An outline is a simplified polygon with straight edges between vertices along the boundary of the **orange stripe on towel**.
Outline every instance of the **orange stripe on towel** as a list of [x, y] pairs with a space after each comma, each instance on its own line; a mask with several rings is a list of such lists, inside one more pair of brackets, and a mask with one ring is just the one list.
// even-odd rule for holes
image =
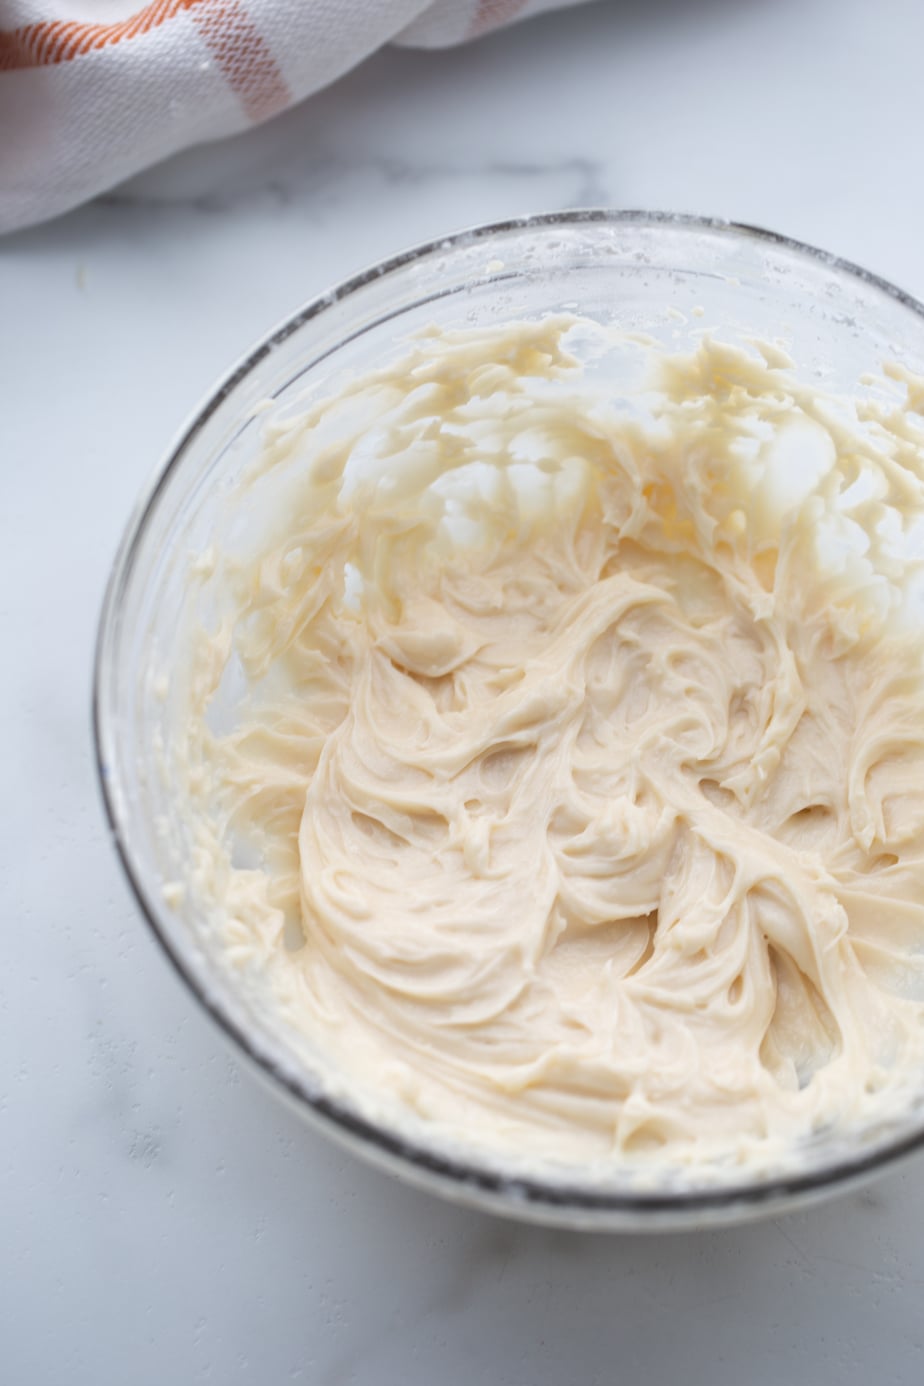
[[58, 21], [41, 21], [12, 31], [0, 32], [0, 71], [56, 65], [92, 51], [117, 44], [125, 39], [149, 32], [177, 14], [208, 2], [208, 0], [151, 0], [147, 5], [126, 20], [108, 24], [92, 24]]
[[290, 93], [266, 41], [250, 19], [241, 0], [153, 0], [126, 20], [109, 24], [89, 24], [61, 21], [43, 21], [0, 34], [0, 72], [57, 65], [151, 32], [179, 14], [189, 10], [200, 35], [251, 120], [261, 120], [283, 109], [290, 101]]
[[500, 25], [511, 22], [527, 5], [528, 0], [478, 0], [476, 11], [470, 32], [470, 37], [477, 37]]
[[211, 0], [211, 4], [201, 4], [193, 14], [193, 20], [229, 84], [239, 97], [246, 112], [254, 122], [265, 119], [284, 109], [291, 101], [290, 93], [268, 45], [249, 17], [241, 0]]

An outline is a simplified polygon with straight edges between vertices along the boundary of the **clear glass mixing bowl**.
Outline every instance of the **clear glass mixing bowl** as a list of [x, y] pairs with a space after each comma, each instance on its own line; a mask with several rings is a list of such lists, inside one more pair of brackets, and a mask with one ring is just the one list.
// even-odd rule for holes
[[245, 998], [220, 953], [204, 937], [194, 898], [170, 905], [163, 883], [185, 878], [182, 837], [157, 830], [178, 813], [171, 787], [155, 769], [153, 748], [167, 733], [165, 700], [150, 676], [150, 650], [169, 651], [180, 624], [188, 555], [207, 546], [221, 501], [260, 447], [264, 418], [254, 408], [267, 399], [279, 411], [308, 394], [324, 393], [341, 374], [366, 371], [394, 353], [396, 340], [423, 326], [470, 327], [567, 309], [644, 332], [679, 350], [708, 324], [727, 338], [785, 338], [802, 374], [829, 390], [853, 392], [864, 375], [890, 358], [919, 367], [924, 355], [924, 307], [904, 293], [853, 265], [764, 230], [691, 217], [586, 210], [473, 229], [408, 252], [361, 274], [306, 306], [259, 344], [212, 393], [181, 434], [135, 509], [116, 559], [104, 604], [97, 651], [94, 722], [100, 780], [115, 844], [143, 914], [195, 997], [259, 1070], [309, 1118], [362, 1155], [440, 1193], [511, 1215], [576, 1227], [646, 1230], [718, 1224], [769, 1213], [858, 1181], [924, 1143], [924, 1110], [910, 1110], [900, 1124], [869, 1131], [862, 1140], [821, 1145], [811, 1161], [778, 1177], [713, 1187], [683, 1187], [648, 1194], [511, 1177], [495, 1165], [474, 1163], [370, 1121], [296, 1052], [269, 1012]]

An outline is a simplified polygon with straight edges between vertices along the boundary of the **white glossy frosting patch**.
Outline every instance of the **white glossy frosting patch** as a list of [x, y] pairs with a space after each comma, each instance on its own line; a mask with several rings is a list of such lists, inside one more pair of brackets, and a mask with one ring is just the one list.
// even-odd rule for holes
[[[269, 425], [265, 455], [232, 502], [240, 539], [198, 567], [194, 601], [212, 615], [194, 645], [191, 705], [174, 747], [197, 846], [193, 888], [211, 909], [233, 961], [266, 980], [265, 1003], [307, 1036], [367, 1109], [430, 1124], [441, 1142], [481, 1148], [498, 1159], [565, 1162], [599, 1170], [723, 1161], [771, 1165], [821, 1129], [859, 1125], [908, 1100], [924, 1065], [924, 583], [924, 420], [913, 412], [914, 379], [850, 405], [807, 389], [781, 353], [704, 341], [691, 356], [675, 356], [568, 317], [480, 332], [423, 335], [398, 361], [285, 424]], [[641, 391], [613, 382], [646, 375]]]

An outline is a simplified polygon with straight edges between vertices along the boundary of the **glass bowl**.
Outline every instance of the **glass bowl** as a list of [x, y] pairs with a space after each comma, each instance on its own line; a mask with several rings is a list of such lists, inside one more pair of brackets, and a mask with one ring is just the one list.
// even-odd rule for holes
[[924, 1143], [924, 1112], [918, 1106], [897, 1123], [871, 1130], [860, 1140], [831, 1142], [811, 1161], [782, 1174], [712, 1187], [693, 1185], [649, 1192], [516, 1177], [490, 1161], [475, 1162], [371, 1120], [298, 1053], [267, 1012], [242, 995], [218, 948], [208, 946], [193, 898], [179, 904], [163, 885], [186, 878], [182, 834], [160, 831], [178, 813], [169, 781], [156, 771], [154, 749], [166, 735], [166, 701], [151, 675], [151, 651], [169, 652], [179, 629], [188, 557], [208, 545], [217, 509], [261, 444], [263, 402], [280, 411], [314, 393], [325, 393], [343, 373], [362, 373], [395, 351], [395, 341], [424, 326], [473, 327], [569, 309], [645, 333], [678, 350], [707, 324], [731, 339], [784, 338], [800, 372], [827, 389], [849, 393], [887, 358], [918, 366], [924, 355], [924, 307], [884, 281], [830, 255], [756, 228], [690, 217], [626, 212], [584, 211], [543, 216], [470, 230], [407, 252], [355, 277], [306, 306], [254, 348], [212, 393], [180, 435], [134, 511], [117, 555], [102, 614], [96, 658], [94, 724], [100, 781], [114, 842], [141, 909], [192, 994], [256, 1068], [309, 1119], [368, 1159], [447, 1196], [509, 1215], [589, 1229], [648, 1230], [721, 1224], [770, 1213], [857, 1182]]

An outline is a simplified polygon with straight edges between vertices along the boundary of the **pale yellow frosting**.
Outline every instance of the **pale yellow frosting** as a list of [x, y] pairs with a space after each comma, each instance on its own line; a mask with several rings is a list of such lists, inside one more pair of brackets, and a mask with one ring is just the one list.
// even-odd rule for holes
[[808, 388], [780, 351], [703, 342], [683, 357], [570, 317], [466, 333], [430, 333], [408, 344], [399, 360], [286, 422], [269, 422], [265, 452], [229, 504], [232, 527], [198, 563], [192, 583], [197, 620], [188, 706], [172, 748], [196, 848], [192, 885], [241, 974], [261, 982], [265, 1007], [308, 1041], [360, 1107], [491, 1158], [608, 1171], [709, 1163], [774, 1165], [819, 1132], [860, 1126], [908, 1102], [924, 1076], [924, 564], [924, 420], [913, 412], [921, 382], [895, 371], [851, 405]]

